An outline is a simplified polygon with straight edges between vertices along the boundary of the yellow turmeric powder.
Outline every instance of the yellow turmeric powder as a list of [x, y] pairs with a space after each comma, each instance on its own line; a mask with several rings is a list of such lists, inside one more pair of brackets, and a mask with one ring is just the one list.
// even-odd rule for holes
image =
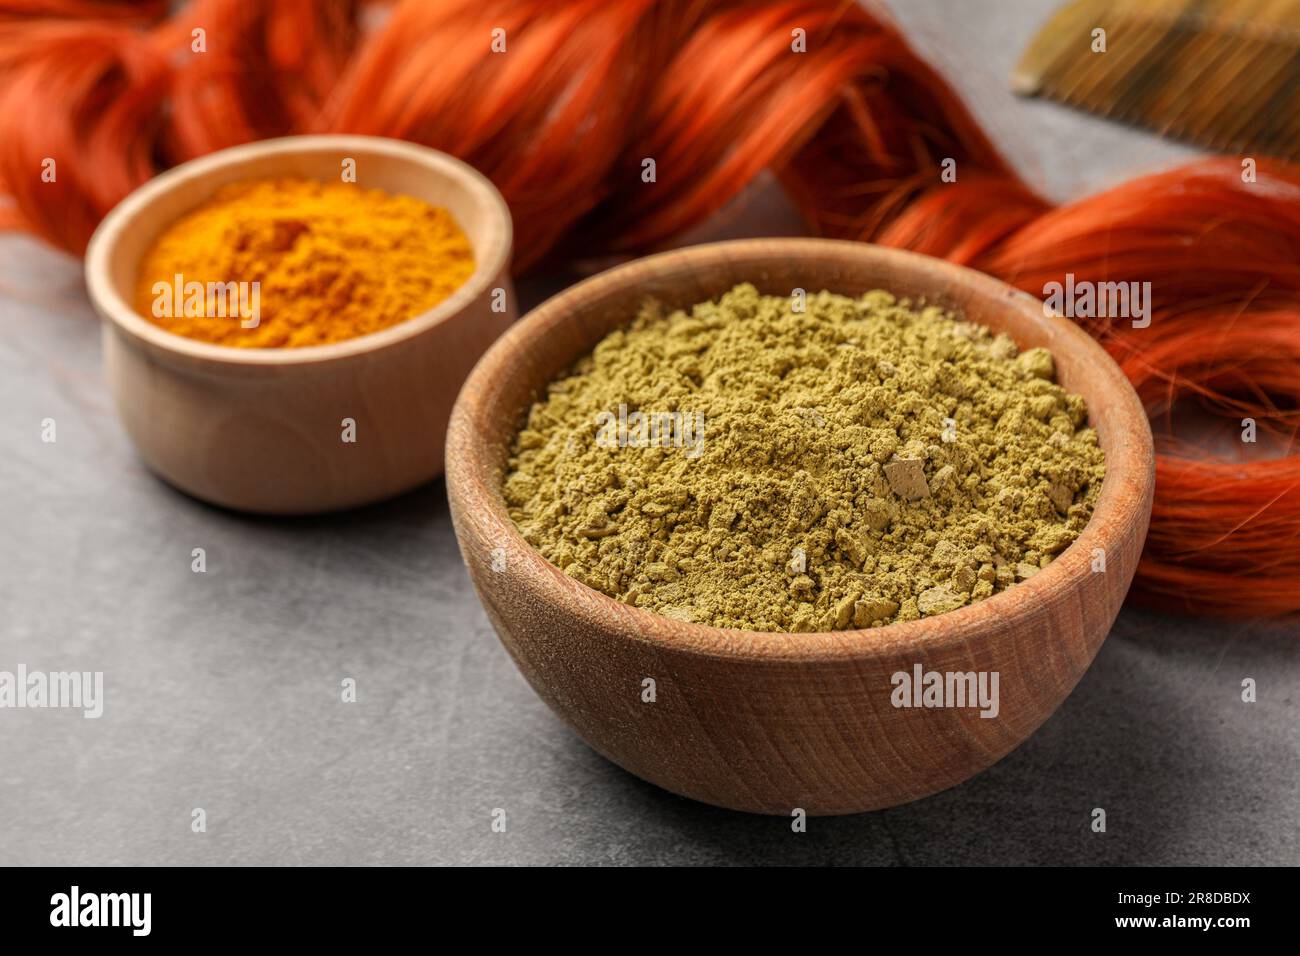
[[295, 178], [282, 178], [232, 183], [164, 230], [141, 262], [136, 289], [136, 306], [140, 313], [171, 332], [207, 342], [239, 347], [300, 347], [335, 342], [375, 332], [421, 314], [451, 295], [475, 270], [474, 254], [468, 239], [449, 212], [416, 199], [352, 185]]

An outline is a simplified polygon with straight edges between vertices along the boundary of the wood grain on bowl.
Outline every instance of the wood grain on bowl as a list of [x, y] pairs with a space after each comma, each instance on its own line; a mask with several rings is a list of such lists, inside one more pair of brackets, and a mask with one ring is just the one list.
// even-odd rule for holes
[[[462, 389], [448, 433], [447, 478], [453, 521], [474, 584], [502, 642], [537, 693], [597, 751], [646, 780], [677, 793], [724, 807], [771, 814], [842, 814], [896, 805], [953, 786], [992, 764], [1022, 742], [1056, 710], [1086, 670], [1114, 621], [1135, 570], [1147, 528], [1153, 484], [1152, 439], [1143, 408], [1120, 370], [1093, 339], [1064, 319], [1045, 316], [1040, 302], [988, 276], [928, 257], [857, 243], [799, 239], [725, 242], [657, 255], [611, 270], [565, 291], [529, 314], [487, 352]], [[618, 602], [571, 579], [536, 553], [521, 537], [506, 512], [500, 489], [511, 444], [524, 413], [548, 383], [633, 314], [647, 295], [677, 307], [713, 298], [745, 280], [767, 294], [789, 295], [794, 288], [854, 295], [877, 288], [958, 311], [966, 318], [1010, 335], [1023, 348], [1046, 346], [1055, 356], [1058, 382], [1084, 397], [1106, 458], [1107, 473], [1095, 512], [1081, 536], [1044, 570], [1013, 588], [951, 613], [870, 630], [790, 634], [718, 629], [669, 619]], [[912, 674], [918, 665], [926, 672], [998, 672], [998, 715], [984, 718], [978, 708], [894, 707], [894, 674]], [[654, 702], [642, 698], [646, 679], [654, 680]]]
[[[447, 421], [459, 387], [479, 357], [516, 316], [509, 271], [512, 225], [505, 202], [487, 179], [457, 159], [410, 143], [365, 136], [304, 136], [264, 141], [217, 152], [164, 173], [127, 197], [101, 224], [87, 251], [86, 274], [92, 302], [105, 321], [103, 339], [107, 379], [126, 429], [147, 465], [175, 487], [213, 504], [259, 513], [303, 514], [348, 508], [388, 498], [433, 479], [442, 472]], [[335, 343], [298, 348], [235, 348], [198, 341], [170, 333], [135, 312], [131, 304], [141, 258], [161, 231], [230, 182], [285, 176], [338, 181], [343, 159], [354, 160], [359, 185], [412, 196], [450, 211], [473, 244], [477, 269], [467, 282], [433, 309], [375, 333]], [[344, 419], [355, 422], [355, 442], [343, 442]], [[494, 289], [504, 289], [504, 310], [494, 309]]]

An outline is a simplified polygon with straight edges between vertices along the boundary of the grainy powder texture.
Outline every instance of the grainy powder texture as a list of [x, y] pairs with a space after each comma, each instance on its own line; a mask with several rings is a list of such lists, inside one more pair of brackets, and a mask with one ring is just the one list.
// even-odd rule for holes
[[[414, 198], [350, 184], [291, 178], [244, 181], [224, 186], [209, 200], [167, 227], [141, 262], [135, 297], [138, 312], [170, 331], [214, 344], [247, 347], [297, 347], [325, 344], [376, 332], [425, 312], [455, 292], [472, 274], [476, 265], [471, 244], [450, 212]], [[172, 284], [177, 274], [187, 283], [260, 283], [260, 322], [253, 328], [197, 299], [162, 316], [155, 311], [155, 283]]]
[[504, 488], [510, 514], [530, 544], [573, 578], [622, 601], [682, 620], [767, 631], [805, 631], [868, 627], [950, 611], [1016, 584], [1048, 565], [1085, 527], [1100, 491], [1105, 464], [1082, 399], [1055, 385], [1053, 358], [1042, 348], [1019, 353], [1011, 339], [877, 290], [856, 299], [821, 292], [802, 303], [741, 285], [717, 300], [672, 313], [648, 303], [628, 328], [611, 333], [533, 406], [516, 441]]

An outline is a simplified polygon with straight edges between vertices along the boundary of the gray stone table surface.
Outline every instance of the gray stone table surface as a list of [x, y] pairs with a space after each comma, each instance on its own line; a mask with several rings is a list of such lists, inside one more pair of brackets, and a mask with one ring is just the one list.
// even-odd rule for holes
[[[290, 520], [253, 519], [207, 507], [168, 488], [142, 468], [119, 426], [101, 376], [98, 332], [73, 262], [21, 239], [0, 238], [0, 669], [103, 670], [105, 711], [97, 721], [66, 710], [0, 710], [0, 864], [849, 864], [1295, 864], [1300, 862], [1300, 629], [1294, 624], [1195, 619], [1127, 609], [1074, 694], [1033, 738], [994, 767], [957, 788], [907, 806], [865, 815], [811, 821], [807, 833], [793, 834], [788, 820], [726, 812], [667, 794], [623, 772], [588, 750], [538, 701], [495, 638], [459, 560], [441, 481], [384, 505], [337, 516]], [[1058, 199], [1176, 160], [1190, 151], [1046, 104], [1017, 102], [1005, 93], [1005, 76], [1051, 0], [958, 3], [896, 3], [906, 33], [959, 86], [1029, 178]], [[522, 289], [531, 301], [566, 280], [555, 275]], [[357, 680], [357, 703], [340, 703], [340, 680]], [[1258, 703], [1241, 702], [1242, 679], [1259, 681]], [[748, 211], [741, 207], [722, 230], [748, 231]], [[1089, 829], [1092, 808], [1107, 809], [1107, 833]], [[191, 549], [206, 549], [208, 571], [191, 573]], [[205, 809], [207, 832], [191, 832], [192, 809]], [[495, 808], [507, 811], [507, 832], [490, 830]], [[46, 417], [57, 422], [57, 442], [40, 440]]]

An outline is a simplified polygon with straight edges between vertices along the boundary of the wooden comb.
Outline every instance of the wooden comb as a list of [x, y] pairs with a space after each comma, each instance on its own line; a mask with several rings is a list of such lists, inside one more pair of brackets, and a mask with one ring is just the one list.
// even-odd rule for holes
[[[1076, 0], [1058, 11], [1029, 44], [1012, 76], [1012, 90], [1023, 95], [1040, 95], [1092, 112], [1224, 152], [1256, 152], [1300, 160], [1300, 0]], [[1105, 29], [1106, 52], [1093, 52], [1093, 30]]]

